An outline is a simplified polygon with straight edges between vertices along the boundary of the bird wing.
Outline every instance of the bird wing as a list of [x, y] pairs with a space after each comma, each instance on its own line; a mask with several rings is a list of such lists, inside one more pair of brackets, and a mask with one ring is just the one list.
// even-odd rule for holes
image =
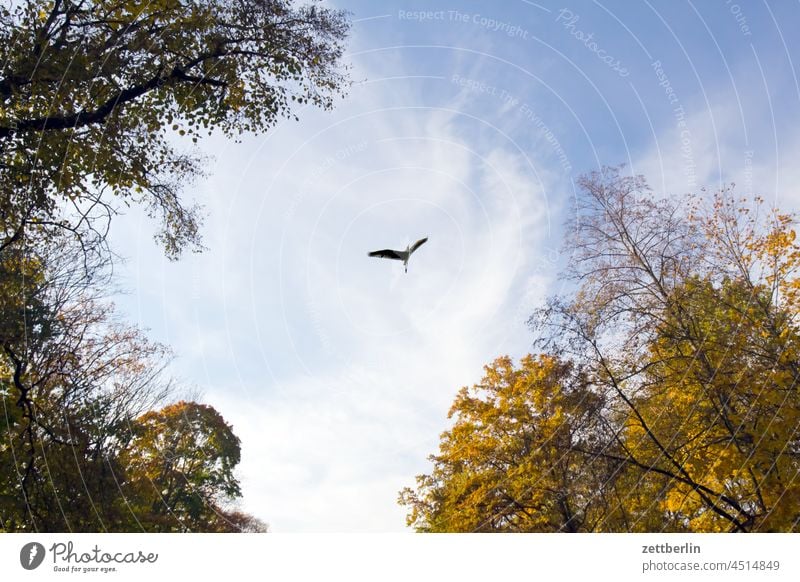
[[428, 238], [426, 237], [419, 240], [413, 244], [409, 250], [409, 254], [413, 253], [416, 250], [426, 242], [427, 242]]
[[373, 257], [386, 258], [388, 259], [403, 260], [403, 258], [398, 251], [387, 249], [375, 251], [368, 253], [368, 256]]

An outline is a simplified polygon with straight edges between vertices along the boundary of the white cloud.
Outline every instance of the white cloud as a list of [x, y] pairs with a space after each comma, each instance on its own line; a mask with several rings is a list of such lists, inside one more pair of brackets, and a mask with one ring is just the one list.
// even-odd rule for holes
[[[531, 341], [525, 321], [552, 281], [552, 261], [543, 248], [555, 247], [551, 213], [558, 210], [555, 175], [533, 167], [503, 135], [475, 142], [468, 137], [472, 119], [449, 109], [457, 88], [449, 84], [439, 107], [417, 108], [419, 96], [389, 81], [359, 86], [334, 115], [308, 111], [303, 124], [286, 123], [264, 138], [246, 138], [240, 146], [213, 140], [206, 146], [217, 155], [210, 179], [199, 187], [198, 196], [207, 207], [207, 253], [170, 265], [143, 236], [145, 223], [133, 215], [117, 234], [118, 247], [131, 257], [124, 282], [138, 292], [123, 301], [129, 312], [177, 349], [176, 373], [200, 386], [208, 402], [220, 410], [242, 440], [243, 508], [270, 522], [273, 531], [383, 531], [404, 529], [403, 509], [396, 505], [397, 492], [428, 467], [426, 455], [435, 452], [452, 398], [460, 387], [480, 380], [483, 365], [502, 354], [522, 355]], [[411, 259], [407, 275], [399, 263], [366, 257], [375, 248], [403, 247], [422, 235], [431, 238]]]
[[[546, 238], [548, 217], [541, 190], [510, 153], [497, 148], [482, 157], [466, 151], [456, 137], [440, 128], [434, 138], [396, 141], [383, 157], [357, 163], [366, 169], [356, 182], [349, 182], [351, 168], [332, 168], [325, 177], [330, 191], [308, 192], [308, 202], [298, 206], [282, 251], [280, 276], [284, 293], [283, 313], [260, 318], [271, 322], [284, 315], [292, 353], [276, 356], [297, 358], [306, 375], [283, 378], [265, 391], [279, 390], [280, 400], [239, 400], [225, 415], [241, 422], [246, 456], [242, 466], [258, 466], [259, 470], [242, 469], [248, 506], [269, 518], [277, 532], [287, 529], [353, 531], [402, 529], [395, 501], [398, 490], [424, 469], [445, 422], [445, 413], [457, 388], [480, 379], [481, 366], [502, 353], [523, 351], [528, 344], [525, 320], [532, 308], [530, 290], [543, 294], [547, 279], [529, 277], [536, 247]], [[368, 250], [385, 246], [403, 246], [422, 234], [431, 238], [411, 260], [407, 275], [399, 264], [365, 257]], [[260, 418], [249, 435], [246, 418]]]

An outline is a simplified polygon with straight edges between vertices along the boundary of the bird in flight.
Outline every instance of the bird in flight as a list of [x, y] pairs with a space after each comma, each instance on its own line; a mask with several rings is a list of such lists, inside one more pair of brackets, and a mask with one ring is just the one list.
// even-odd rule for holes
[[387, 249], [369, 252], [367, 256], [374, 257], [383, 258], [403, 261], [405, 271], [407, 274], [407, 269], [408, 261], [412, 253], [425, 243], [429, 239], [425, 237], [408, 246], [405, 251], [400, 251]]

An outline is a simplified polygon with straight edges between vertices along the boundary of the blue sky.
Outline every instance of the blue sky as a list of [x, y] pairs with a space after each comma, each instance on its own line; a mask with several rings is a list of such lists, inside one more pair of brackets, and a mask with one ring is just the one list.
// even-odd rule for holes
[[[211, 157], [207, 176], [185, 192], [205, 206], [205, 252], [169, 264], [152, 241], [153, 224], [134, 210], [116, 223], [113, 243], [127, 261], [117, 270], [128, 293], [117, 300], [125, 315], [175, 350], [174, 374], [224, 414], [242, 440], [243, 507], [270, 523], [273, 531], [403, 531], [404, 510], [396, 505], [397, 491], [430, 468], [426, 456], [435, 451], [450, 403], [460, 386], [480, 381], [482, 366], [503, 353], [518, 357], [529, 351], [532, 336], [525, 319], [546, 296], [559, 293], [558, 267], [569, 260], [569, 249], [560, 248], [563, 225], [575, 196], [576, 177], [603, 164], [627, 164], [632, 172], [645, 174], [656, 192], [678, 194], [735, 181], [740, 192], [757, 193], [786, 207], [797, 207], [800, 101], [798, 79], [800, 3], [710, 2], [374, 2], [341, 0], [335, 4], [354, 13], [349, 56], [355, 86], [334, 111], [300, 110], [300, 122], [286, 121], [264, 136], [244, 136], [240, 144], [213, 137], [201, 145]], [[430, 236], [403, 274], [402, 265], [366, 257], [368, 250], [403, 247], [422, 236]]]

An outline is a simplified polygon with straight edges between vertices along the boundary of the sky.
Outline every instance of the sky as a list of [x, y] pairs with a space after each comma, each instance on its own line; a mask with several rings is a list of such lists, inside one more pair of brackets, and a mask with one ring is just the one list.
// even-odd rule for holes
[[[784, 208], [798, 207], [800, 92], [798, 81], [800, 4], [796, 2], [673, 1], [613, 2], [368, 1], [340, 0], [331, 5], [350, 11], [353, 24], [346, 57], [354, 85], [333, 111], [298, 109], [299, 121], [284, 121], [263, 136], [244, 135], [239, 144], [216, 136], [200, 144], [209, 157], [208, 176], [187, 188], [186, 197], [203, 205], [206, 252], [169, 263], [151, 238], [156, 226], [135, 208], [115, 223], [112, 244], [125, 261], [115, 269], [125, 293], [116, 300], [124, 316], [175, 350], [172, 372], [192, 394], [219, 410], [242, 441], [242, 508], [269, 523], [273, 532], [405, 532], [405, 509], [396, 504], [398, 492], [428, 470], [456, 391], [481, 380], [483, 366], [502, 354], [518, 358], [530, 351], [533, 336], [525, 321], [539, 304], [563, 288], [557, 272], [570, 260], [561, 240], [581, 175], [605, 165], [626, 164], [626, 171], [644, 175], [657, 195], [714, 190], [733, 181], [743, 195], [757, 194]], [[430, 239], [411, 259], [407, 275], [399, 262], [366, 257], [369, 250], [404, 247], [424, 235]]]

